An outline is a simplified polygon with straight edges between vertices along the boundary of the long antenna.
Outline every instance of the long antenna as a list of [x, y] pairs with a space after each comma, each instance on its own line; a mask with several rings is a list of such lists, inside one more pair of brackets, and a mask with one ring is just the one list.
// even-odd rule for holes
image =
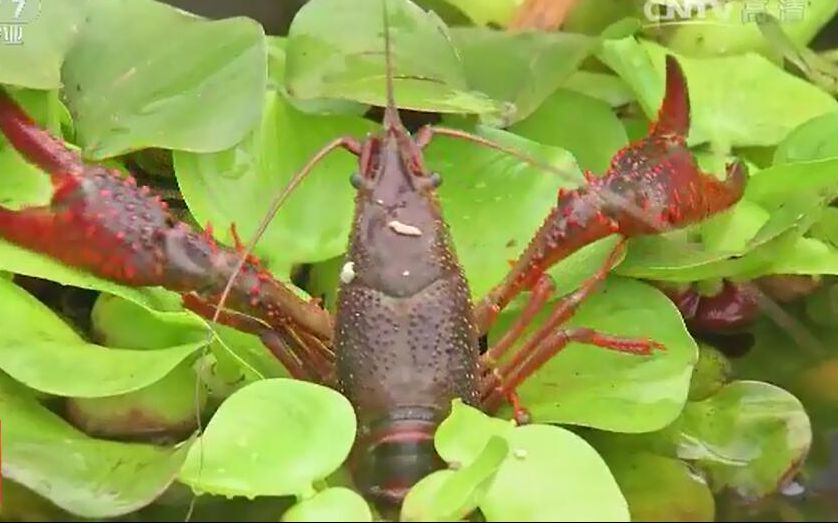
[[394, 98], [393, 73], [391, 51], [391, 45], [389, 21], [387, 5], [387, 0], [382, 0], [385, 58], [386, 94], [386, 104], [383, 120], [383, 125], [385, 129], [403, 128]]

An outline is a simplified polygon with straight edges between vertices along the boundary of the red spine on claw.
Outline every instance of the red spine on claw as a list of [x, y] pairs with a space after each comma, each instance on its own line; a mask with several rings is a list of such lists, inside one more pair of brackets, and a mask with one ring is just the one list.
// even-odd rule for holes
[[[524, 289], [531, 288], [549, 267], [586, 245], [614, 233], [627, 237], [658, 233], [687, 226], [730, 208], [743, 196], [747, 178], [746, 166], [739, 161], [728, 166], [726, 179], [722, 180], [701, 171], [686, 144], [690, 121], [690, 110], [688, 89], [683, 72], [674, 57], [668, 56], [666, 62], [666, 89], [657, 120], [653, 123], [647, 136], [627, 146], [615, 155], [607, 172], [601, 177], [590, 177], [587, 184], [575, 190], [559, 192], [558, 202], [515, 265], [508, 279], [489, 294], [484, 301], [494, 307], [480, 307], [480, 313], [486, 315], [503, 308]], [[478, 317], [479, 324], [486, 325], [492, 321], [489, 317]]]
[[[160, 199], [151, 195], [148, 187], [138, 187], [133, 178], [123, 176], [116, 170], [84, 164], [79, 156], [65, 147], [63, 143], [36, 125], [6, 93], [0, 93], [0, 128], [12, 144], [26, 159], [49, 173], [56, 190], [49, 205], [15, 210], [0, 207], [0, 235], [9, 241], [112, 281], [135, 286], [159, 286], [188, 295], [186, 305], [199, 313], [212, 315], [212, 303], [217, 300], [236, 267], [238, 254], [235, 249], [217, 245], [208, 235], [195, 231], [172, 217]], [[281, 329], [294, 325], [325, 341], [332, 337], [331, 319], [325, 311], [301, 299], [262, 268], [254, 258], [247, 262], [236, 279], [226, 306], [236, 313], [223, 315], [237, 327], [259, 334], [266, 328]]]

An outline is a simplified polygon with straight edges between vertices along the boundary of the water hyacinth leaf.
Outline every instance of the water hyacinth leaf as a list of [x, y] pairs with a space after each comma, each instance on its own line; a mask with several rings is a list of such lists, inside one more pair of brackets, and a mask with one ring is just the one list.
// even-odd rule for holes
[[281, 519], [282, 522], [317, 522], [324, 521], [347, 522], [368, 522], [373, 521], [369, 506], [362, 496], [347, 488], [341, 487], [332, 487], [321, 491], [311, 497], [297, 503], [284, 513]]
[[628, 505], [617, 483], [603, 459], [584, 439], [563, 428], [547, 425], [527, 425], [512, 430], [506, 436], [510, 449], [509, 456], [497, 472], [479, 506], [487, 521], [630, 521]]
[[174, 447], [118, 442], [94, 439], [77, 430], [34, 400], [26, 389], [6, 376], [0, 374], [0, 417], [3, 423], [3, 476], [26, 486], [64, 510], [83, 518], [98, 519], [110, 519], [137, 511], [155, 500], [172, 484], [190, 448], [190, 441]]
[[485, 2], [481, 0], [445, 0], [459, 9], [464, 13], [476, 24], [481, 25], [495, 24], [501, 26], [506, 26], [513, 16], [521, 3], [521, 0], [498, 0], [491, 2]]
[[242, 17], [213, 21], [205, 20], [162, 3], [149, 0], [89, 0], [77, 43], [68, 54], [62, 71], [66, 97], [84, 153], [90, 158], [101, 159], [148, 147], [157, 147], [202, 152], [225, 149], [240, 141], [258, 119], [266, 83], [266, 47], [263, 29], [256, 21]]
[[540, 105], [536, 111], [523, 120], [510, 127], [509, 131], [529, 139], [545, 144], [560, 147], [570, 152], [578, 163], [580, 168], [597, 173], [604, 173], [609, 166], [613, 155], [626, 145], [628, 140], [624, 127], [607, 104], [584, 94], [564, 89], [559, 89], [554, 92]]
[[408, 494], [401, 510], [401, 521], [459, 521], [471, 514], [479, 505], [499, 468], [508, 455], [509, 445], [502, 436], [492, 435], [486, 445], [473, 461], [454, 470], [440, 470], [424, 478], [414, 486]]
[[[562, 328], [584, 327], [608, 334], [639, 340], [653, 340], [663, 344], [666, 349], [647, 356], [623, 353], [573, 342], [552, 358], [517, 389], [522, 404], [526, 406], [534, 421], [541, 423], [567, 423], [620, 432], [643, 432], [661, 429], [677, 418], [687, 399], [692, 369], [698, 358], [697, 344], [688, 333], [679, 312], [668, 298], [655, 288], [642, 282], [610, 276], [603, 286], [581, 305], [576, 314]], [[490, 344], [507, 329], [520, 310], [523, 301], [519, 300], [501, 314], [497, 326], [490, 334]], [[538, 325], [547, 315], [542, 312], [533, 324]]]
[[772, 384], [755, 381], [734, 381], [706, 400], [688, 403], [678, 424], [678, 457], [697, 465], [709, 475], [709, 481], [714, 491], [728, 488], [747, 498], [761, 497], [774, 491], [783, 480], [792, 477], [808, 453], [812, 440], [812, 431], [809, 418], [801, 402], [790, 393]]
[[[286, 89], [294, 99], [335, 98], [382, 106], [386, 104], [385, 87], [385, 71], [382, 6], [379, 2], [358, 2], [351, 0], [318, 0], [306, 4], [296, 15], [289, 29], [286, 63]], [[395, 98], [401, 108], [433, 112], [475, 113], [498, 112], [502, 105], [482, 93], [469, 89], [461, 62], [443, 21], [431, 11], [425, 11], [408, 0], [388, 0]], [[332, 23], [336, 16], [343, 21], [340, 25]]]
[[[789, 132], [810, 119], [836, 110], [838, 103], [828, 94], [812, 84], [789, 73], [760, 55], [752, 53], [712, 58], [695, 58], [676, 53], [653, 42], [629, 38], [605, 41], [598, 56], [633, 87], [648, 118], [655, 117], [663, 92], [663, 83], [666, 54], [674, 54], [685, 74], [690, 96], [692, 118], [689, 139], [691, 146], [708, 142], [724, 147], [772, 146], [783, 140]], [[755, 97], [748, 86], [761, 85], [760, 96]]]
[[468, 85], [498, 100], [509, 104], [509, 108], [498, 120], [496, 115], [485, 115], [484, 120], [491, 125], [504, 126], [518, 121], [530, 115], [551, 93], [574, 73], [594, 49], [599, 40], [582, 34], [539, 32], [507, 32], [478, 27], [460, 27], [452, 30], [452, 35], [462, 59]]
[[[61, 71], [65, 56], [82, 29], [82, 23], [85, 13], [85, 7], [75, 0], [50, 0], [52, 1], [4, 2], [0, 5], [0, 23], [4, 24], [3, 44], [0, 49], [0, 83], [40, 90], [58, 89], [62, 86]], [[11, 43], [15, 39], [19, 40], [18, 45]], [[20, 13], [15, 12], [20, 5]]]
[[155, 351], [108, 348], [86, 342], [41, 302], [18, 286], [5, 280], [0, 280], [0, 321], [5, 322], [4, 335], [0, 336], [0, 368], [16, 379], [37, 390], [57, 395], [76, 397], [101, 397], [129, 392], [149, 385], [164, 377], [179, 364], [203, 346], [201, 341], [182, 344]]
[[831, 138], [838, 132], [838, 111], [834, 111], [810, 119], [796, 128], [776, 147], [773, 161], [774, 165], [820, 160], [824, 160], [838, 156], [838, 143]]
[[677, 459], [658, 455], [645, 451], [621, 452], [616, 445], [611, 451], [603, 455], [626, 498], [633, 521], [668, 521], [693, 522], [713, 521], [715, 517], [715, 500], [707, 484], [691, 472], [685, 463]]
[[428, 169], [441, 175], [443, 182], [438, 191], [445, 218], [449, 225], [460, 262], [463, 266], [474, 298], [481, 296], [500, 281], [509, 270], [508, 260], [518, 257], [555, 204], [559, 187], [575, 187], [584, 180], [571, 155], [565, 150], [540, 144], [504, 131], [480, 127], [469, 130], [541, 160], [564, 174], [560, 176], [528, 165], [511, 155], [471, 143], [442, 136], [434, 140], [426, 149], [425, 162]]
[[[273, 200], [294, 176], [318, 150], [337, 137], [344, 135], [362, 137], [376, 125], [353, 116], [319, 116], [302, 113], [273, 91], [266, 95], [265, 109], [260, 125], [241, 143], [224, 151], [208, 154], [196, 154], [178, 151], [174, 155], [174, 164], [179, 185], [191, 212], [199, 223], [211, 223], [220, 241], [233, 246], [230, 226], [234, 224], [243, 242], [248, 243], [267, 213]], [[253, 251], [277, 277], [286, 276], [294, 263], [321, 261], [344, 252], [351, 222], [354, 194], [349, 178], [357, 169], [357, 158], [339, 149], [326, 156], [288, 198], [282, 208], [275, 216]]]
[[[493, 439], [504, 438], [508, 445], [508, 453], [488, 485], [488, 489], [477, 504], [487, 521], [629, 521], [628, 509], [625, 500], [607, 466], [600, 456], [584, 439], [565, 429], [548, 425], [533, 424], [517, 427], [510, 421], [489, 416], [474, 407], [455, 401], [452, 405], [452, 411], [440, 426], [435, 437], [435, 443], [442, 459], [465, 468], [483, 458], [493, 466], [497, 451], [491, 449]], [[453, 474], [440, 475], [428, 480], [427, 490], [452, 478]]]
[[695, 21], [705, 23], [673, 23], [649, 24], [646, 34], [657, 36], [662, 43], [678, 52], [700, 57], [741, 54], [747, 52], [757, 52], [773, 58], [777, 51], [772, 42], [763, 35], [757, 22], [760, 15], [772, 15], [781, 29], [794, 44], [806, 45], [838, 11], [838, 2], [831, 0], [816, 2], [783, 2], [775, 0], [758, 2], [747, 0], [735, 0], [728, 2], [708, 3], [703, 15], [698, 11], [694, 13]]
[[[356, 422], [354, 412], [347, 399], [332, 389], [304, 381], [277, 378], [253, 382], [241, 388], [223, 402], [192, 449], [178, 478], [197, 491], [211, 494], [251, 497], [261, 496], [312, 495], [314, 482], [324, 479], [337, 469], [347, 457], [355, 437]], [[277, 427], [282, 427], [282, 438], [276, 435]]]

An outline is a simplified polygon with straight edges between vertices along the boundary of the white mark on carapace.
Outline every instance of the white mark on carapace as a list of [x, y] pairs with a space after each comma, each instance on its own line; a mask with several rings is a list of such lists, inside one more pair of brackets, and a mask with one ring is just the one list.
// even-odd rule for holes
[[351, 261], [344, 264], [341, 270], [340, 275], [340, 280], [345, 284], [349, 284], [353, 280], [355, 276], [354, 267], [354, 262]]
[[396, 233], [401, 235], [410, 236], [421, 236], [423, 232], [419, 228], [412, 225], [406, 224], [401, 222], [397, 220], [393, 220], [388, 222], [388, 226]]
[[402, 274], [402, 275], [406, 277], [410, 275], [410, 271], [408, 270], [404, 270]]
[[376, 198], [375, 203], [379, 205], [384, 206], [384, 201], [381, 199], [377, 199]]

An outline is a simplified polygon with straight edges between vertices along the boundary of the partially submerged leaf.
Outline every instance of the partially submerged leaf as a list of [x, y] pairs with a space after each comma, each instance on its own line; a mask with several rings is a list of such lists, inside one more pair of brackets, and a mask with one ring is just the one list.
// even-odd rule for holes
[[347, 522], [368, 522], [373, 521], [370, 509], [365, 499], [352, 490], [342, 487], [332, 487], [321, 491], [309, 498], [303, 500], [294, 505], [282, 515], [281, 522], [317, 522], [324, 521]]
[[761, 497], [773, 492], [794, 475], [807, 455], [812, 441], [812, 430], [809, 419], [801, 402], [788, 392], [774, 385], [755, 381], [736, 381], [727, 385], [706, 400], [688, 403], [677, 425], [678, 435], [678, 456], [695, 464], [707, 472], [712, 490], [731, 489], [745, 497]]
[[304, 381], [277, 378], [254, 382], [236, 391], [217, 410], [203, 434], [192, 448], [178, 478], [196, 491], [205, 493], [247, 497], [266, 496], [306, 495], [313, 493], [314, 482], [324, 479], [338, 468], [347, 457], [355, 437], [356, 422], [353, 409], [346, 398], [329, 388]]
[[91, 438], [78, 431], [34, 400], [24, 388], [4, 375], [0, 375], [0, 418], [3, 424], [3, 475], [33, 490], [66, 511], [84, 518], [109, 519], [134, 512], [151, 503], [171, 485], [190, 448], [190, 441], [175, 447], [166, 447], [144, 444], [122, 443]]
[[0, 340], [0, 368], [16, 379], [37, 390], [57, 395], [77, 397], [100, 397], [130, 392], [154, 383], [173, 370], [176, 366], [203, 346], [201, 341], [182, 344], [159, 350], [135, 350], [108, 348], [85, 342], [66, 324], [38, 300], [11, 282], [0, 280], [0, 322], [5, 323]]

